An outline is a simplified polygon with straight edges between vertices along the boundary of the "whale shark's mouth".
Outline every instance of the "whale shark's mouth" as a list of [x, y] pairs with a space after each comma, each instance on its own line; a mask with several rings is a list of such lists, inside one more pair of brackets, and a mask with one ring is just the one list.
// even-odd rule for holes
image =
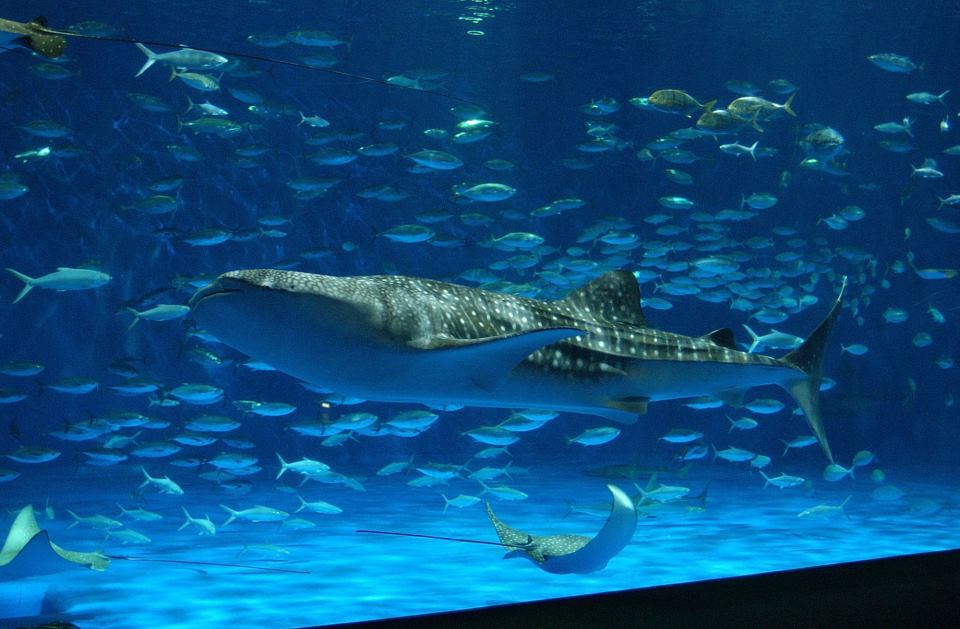
[[234, 293], [243, 292], [256, 288], [265, 288], [265, 287], [241, 277], [232, 276], [234, 272], [229, 272], [219, 276], [208, 285], [198, 290], [190, 299], [188, 304], [192, 307], [211, 298], [220, 297]]
[[203, 302], [211, 299], [237, 293], [242, 291], [242, 289], [225, 287], [218, 281], [205, 288], [198, 290], [189, 300], [188, 305], [193, 309]]

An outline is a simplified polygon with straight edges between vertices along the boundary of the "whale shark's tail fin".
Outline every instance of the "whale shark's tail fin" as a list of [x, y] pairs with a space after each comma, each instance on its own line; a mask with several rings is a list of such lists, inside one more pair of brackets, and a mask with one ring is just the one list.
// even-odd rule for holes
[[842, 305], [842, 297], [848, 281], [845, 276], [840, 291], [831, 310], [827, 316], [798, 348], [786, 355], [782, 360], [802, 371], [806, 377], [796, 378], [781, 383], [782, 387], [788, 391], [802, 409], [810, 427], [817, 438], [824, 453], [831, 463], [834, 459], [824, 429], [820, 410], [819, 395], [822, 373], [824, 349]]

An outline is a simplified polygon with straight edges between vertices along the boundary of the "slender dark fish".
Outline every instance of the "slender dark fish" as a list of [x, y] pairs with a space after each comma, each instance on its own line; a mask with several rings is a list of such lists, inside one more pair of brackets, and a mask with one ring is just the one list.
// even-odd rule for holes
[[[180, 49], [194, 49], [188, 44], [133, 39], [115, 36], [98, 35], [48, 28], [46, 18], [40, 16], [28, 23], [22, 23], [0, 18], [0, 31], [25, 36], [11, 40], [13, 44], [25, 46], [47, 57], [55, 58], [62, 54], [67, 44], [65, 37], [74, 37], [119, 43], [146, 45]], [[475, 102], [453, 95], [430, 89], [424, 89], [390, 82], [374, 77], [328, 68], [312, 66], [299, 62], [258, 55], [208, 48], [202, 51], [236, 58], [240, 58], [322, 72], [365, 82], [376, 83], [392, 87], [433, 94], [478, 106]], [[0, 37], [0, 50], [3, 46], [5, 40]]]

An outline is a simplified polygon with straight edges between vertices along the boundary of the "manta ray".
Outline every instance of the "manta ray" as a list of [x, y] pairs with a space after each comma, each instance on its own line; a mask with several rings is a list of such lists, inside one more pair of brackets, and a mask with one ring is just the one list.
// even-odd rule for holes
[[726, 327], [695, 338], [652, 328], [642, 313], [638, 281], [630, 271], [611, 271], [556, 301], [531, 299], [427, 279], [402, 276], [341, 277], [271, 269], [255, 269], [226, 272], [191, 298], [192, 317], [223, 342], [294, 377], [358, 398], [379, 401], [512, 408], [544, 408], [596, 415], [623, 423], [634, 423], [650, 402], [711, 394], [735, 404], [747, 388], [775, 383], [790, 393], [802, 409], [827, 458], [833, 460], [820, 415], [819, 394], [824, 346], [840, 310], [843, 287], [830, 312], [800, 347], [780, 359], [736, 350], [732, 331]]
[[19, 510], [0, 549], [0, 625], [7, 626], [4, 620], [37, 616], [43, 612], [45, 597], [50, 583], [56, 576], [41, 578], [45, 575], [56, 575], [71, 568], [84, 567], [99, 571], [104, 570], [111, 560], [99, 552], [82, 552], [64, 549], [50, 540], [48, 532], [38, 526], [32, 505], [28, 505]]
[[492, 523], [500, 541], [508, 551], [504, 559], [523, 557], [528, 559], [544, 571], [555, 574], [586, 574], [600, 570], [629, 543], [636, 529], [638, 518], [635, 505], [623, 491], [612, 485], [606, 485], [613, 497], [611, 512], [606, 522], [598, 534], [592, 538], [580, 535], [560, 534], [542, 536], [525, 533], [510, 527], [497, 518], [487, 500], [485, 504], [487, 514]]
[[[0, 552], [0, 626], [8, 626], [1, 621], [10, 618], [40, 615], [48, 585], [60, 572], [81, 567], [100, 572], [105, 571], [113, 560], [151, 562], [197, 566], [214, 566], [263, 571], [309, 574], [305, 571], [271, 567], [263, 567], [199, 561], [106, 554], [98, 551], [86, 552], [65, 549], [52, 541], [47, 530], [38, 525], [32, 504], [20, 509], [11, 526]], [[49, 578], [23, 581], [29, 577], [45, 577]]]
[[75, 566], [81, 566], [100, 571], [104, 571], [110, 562], [110, 558], [98, 552], [81, 552], [64, 549], [50, 540], [48, 532], [38, 526], [32, 505], [27, 505], [21, 509], [12, 524], [0, 553], [0, 580], [14, 579], [59, 572]]
[[47, 20], [42, 16], [26, 23], [22, 23], [7, 19], [0, 18], [0, 53], [11, 46], [18, 46], [27, 48], [49, 58], [56, 58], [62, 56], [67, 44], [65, 38], [60, 34], [47, 30]]

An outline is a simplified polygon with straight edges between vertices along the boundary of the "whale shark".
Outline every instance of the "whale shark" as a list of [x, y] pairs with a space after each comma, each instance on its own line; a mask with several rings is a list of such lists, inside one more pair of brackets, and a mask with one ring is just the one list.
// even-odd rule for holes
[[488, 500], [485, 504], [486, 512], [501, 543], [508, 551], [504, 559], [521, 557], [529, 560], [544, 571], [555, 574], [586, 574], [600, 570], [629, 543], [637, 527], [638, 517], [635, 505], [627, 494], [614, 485], [606, 485], [613, 498], [610, 514], [601, 530], [593, 537], [569, 534], [558, 534], [542, 536], [528, 534], [508, 526], [495, 515]]
[[735, 404], [750, 387], [775, 384], [787, 390], [801, 408], [827, 459], [833, 460], [820, 413], [819, 394], [824, 348], [841, 307], [843, 287], [827, 316], [799, 347], [780, 359], [736, 350], [732, 331], [725, 327], [696, 338], [652, 328], [642, 313], [639, 284], [631, 271], [611, 271], [555, 301], [536, 300], [428, 279], [403, 276], [332, 276], [273, 269], [227, 271], [191, 297], [191, 317], [223, 342], [296, 378], [357, 398], [380, 401], [513, 408], [542, 408], [590, 414], [629, 424], [645, 413], [649, 402], [711, 394]]

